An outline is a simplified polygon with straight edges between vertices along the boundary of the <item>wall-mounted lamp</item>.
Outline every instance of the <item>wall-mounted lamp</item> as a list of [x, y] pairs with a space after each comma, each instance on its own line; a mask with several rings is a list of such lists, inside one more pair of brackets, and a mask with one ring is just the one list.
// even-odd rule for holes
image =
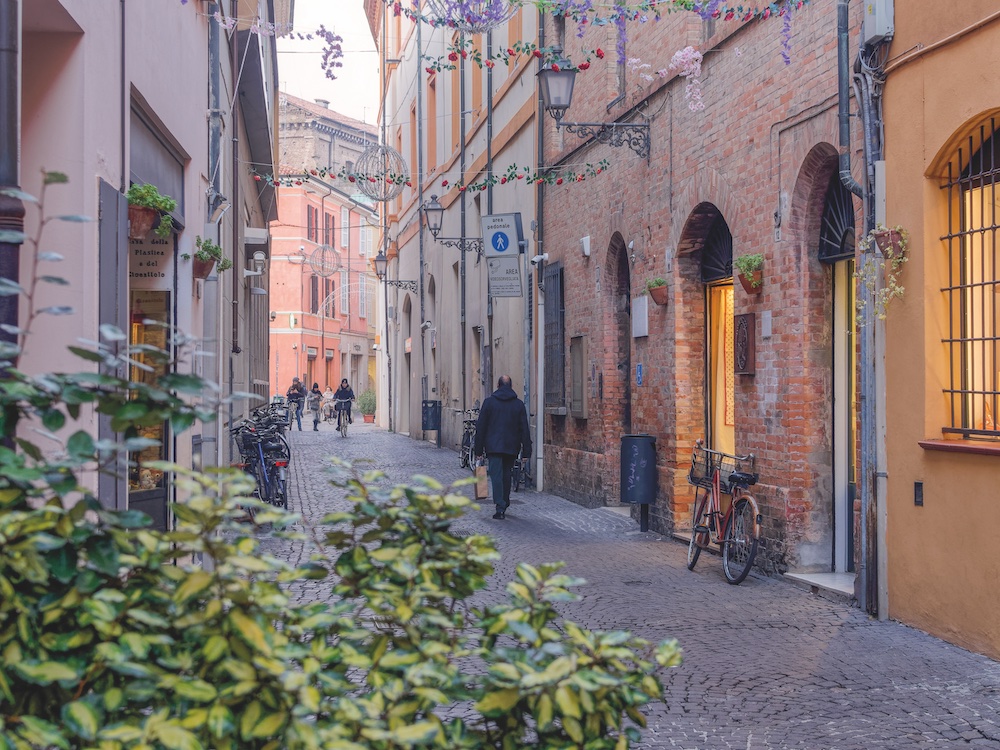
[[252, 256], [252, 260], [256, 269], [252, 271], [251, 270], [243, 269], [243, 278], [260, 276], [263, 274], [264, 268], [267, 258], [266, 252], [261, 251], [255, 251]]
[[[585, 123], [563, 122], [562, 119], [571, 104], [577, 71], [569, 60], [558, 59], [553, 63], [546, 65], [537, 74], [544, 107], [555, 120], [558, 128], [563, 128], [568, 132], [577, 134], [580, 138], [591, 138], [598, 142], [607, 144], [613, 147], [627, 146], [649, 162], [650, 156], [650, 127], [648, 123]], [[562, 50], [557, 46], [554, 51], [558, 57]]]
[[211, 200], [212, 209], [209, 218], [209, 223], [214, 224], [220, 221], [225, 212], [229, 209], [231, 204], [225, 196], [217, 192]]
[[439, 237], [443, 222], [444, 207], [438, 200], [437, 195], [432, 195], [430, 201], [426, 202], [422, 207], [428, 228], [436, 241], [445, 246], [457, 248], [463, 252], [470, 251], [476, 252], [477, 256], [484, 256], [484, 249], [482, 239], [465, 237], [457, 238]]

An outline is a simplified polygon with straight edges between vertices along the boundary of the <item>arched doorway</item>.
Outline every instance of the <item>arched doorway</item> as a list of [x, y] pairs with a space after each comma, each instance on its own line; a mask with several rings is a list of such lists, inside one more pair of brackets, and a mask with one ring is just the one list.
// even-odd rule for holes
[[831, 336], [832, 388], [832, 467], [833, 475], [832, 532], [832, 571], [837, 572], [854, 572], [854, 545], [853, 520], [856, 491], [857, 424], [858, 419], [856, 379], [857, 365], [854, 264], [855, 250], [855, 214], [852, 194], [842, 183], [836, 170], [832, 170], [824, 199], [818, 247], [818, 259], [832, 270]]
[[622, 234], [616, 232], [612, 237], [609, 245], [607, 269], [612, 273], [610, 286], [612, 298], [611, 309], [613, 313], [615, 342], [615, 364], [620, 386], [620, 398], [616, 408], [621, 415], [622, 434], [630, 434], [632, 430], [632, 403], [631, 310], [631, 281], [628, 254]]
[[701, 255], [700, 269], [701, 281], [705, 285], [706, 303], [705, 329], [706, 333], [706, 382], [705, 393], [706, 415], [706, 439], [711, 449], [735, 453], [735, 390], [734, 333], [733, 244], [732, 236], [724, 217], [717, 210], [707, 233]]

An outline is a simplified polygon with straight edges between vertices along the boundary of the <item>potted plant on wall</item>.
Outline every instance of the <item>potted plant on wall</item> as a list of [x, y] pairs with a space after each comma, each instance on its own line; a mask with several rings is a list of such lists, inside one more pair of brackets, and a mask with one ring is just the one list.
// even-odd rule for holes
[[366, 423], [373, 423], [376, 409], [376, 393], [371, 390], [367, 390], [359, 395], [357, 401], [358, 408], [361, 412]]
[[739, 256], [734, 259], [733, 264], [737, 270], [740, 283], [747, 294], [759, 294], [762, 290], [762, 269], [764, 258], [763, 253], [751, 253]]
[[[880, 321], [886, 318], [888, 306], [893, 299], [903, 297], [906, 288], [898, 283], [902, 268], [908, 260], [909, 233], [899, 225], [892, 228], [879, 224], [858, 244], [859, 256], [858, 265], [854, 275], [858, 282], [858, 288], [856, 304], [856, 321], [860, 327], [865, 321], [864, 310], [869, 303], [873, 304], [876, 316]], [[866, 252], [873, 246], [877, 247], [880, 253], [871, 253]], [[883, 284], [878, 284], [880, 277], [884, 280]]]
[[142, 240], [147, 236], [154, 224], [159, 218], [159, 223], [155, 231], [158, 237], [168, 238], [173, 228], [173, 222], [170, 213], [176, 209], [178, 203], [173, 198], [161, 194], [153, 184], [135, 184], [131, 185], [126, 195], [129, 208], [129, 235], [131, 239]]
[[185, 253], [181, 256], [185, 260], [193, 259], [193, 276], [198, 279], [206, 279], [217, 262], [219, 272], [227, 270], [233, 266], [232, 260], [224, 257], [221, 247], [209, 239], [204, 239], [198, 236], [195, 243], [197, 249], [193, 255]]
[[667, 304], [668, 298], [668, 292], [667, 283], [665, 279], [661, 277], [655, 277], [647, 281], [646, 285], [646, 289], [656, 304], [662, 306]]

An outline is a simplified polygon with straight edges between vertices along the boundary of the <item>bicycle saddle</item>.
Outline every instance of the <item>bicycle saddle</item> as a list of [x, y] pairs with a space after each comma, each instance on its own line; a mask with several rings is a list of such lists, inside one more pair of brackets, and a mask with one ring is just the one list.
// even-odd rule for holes
[[739, 485], [744, 487], [748, 487], [756, 484], [758, 478], [757, 474], [736, 471], [731, 474], [729, 478], [730, 485]]

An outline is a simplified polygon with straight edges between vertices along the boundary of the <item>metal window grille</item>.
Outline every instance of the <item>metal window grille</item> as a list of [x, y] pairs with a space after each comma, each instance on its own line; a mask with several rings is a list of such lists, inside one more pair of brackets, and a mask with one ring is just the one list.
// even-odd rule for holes
[[948, 284], [943, 288], [949, 308], [948, 333], [944, 340], [949, 356], [949, 385], [944, 391], [949, 404], [949, 421], [942, 432], [977, 438], [1000, 438], [1000, 430], [997, 425], [1000, 390], [1000, 274], [997, 235], [1000, 225], [997, 184], [1000, 179], [1000, 165], [997, 152], [998, 125], [995, 117], [983, 122], [964, 140], [948, 164], [945, 185], [948, 208], [948, 233], [941, 238], [948, 250]]
[[545, 350], [545, 406], [565, 407], [565, 313], [564, 309], [563, 270], [560, 263], [551, 263], [544, 268], [545, 302], [544, 314]]

